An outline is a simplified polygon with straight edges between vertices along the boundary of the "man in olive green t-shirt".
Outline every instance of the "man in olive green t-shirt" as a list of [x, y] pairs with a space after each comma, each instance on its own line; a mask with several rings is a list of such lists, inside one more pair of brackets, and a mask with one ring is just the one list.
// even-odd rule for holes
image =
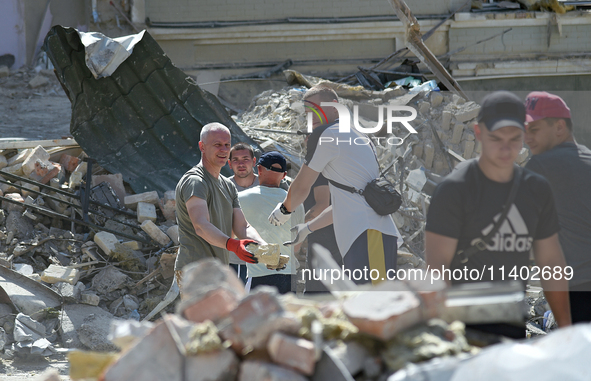
[[[253, 242], [266, 243], [254, 228], [248, 224], [240, 207], [236, 188], [232, 182], [220, 174], [221, 168], [226, 164], [231, 146], [231, 138], [229, 129], [220, 123], [210, 123], [202, 128], [199, 145], [201, 153], [201, 161], [181, 178], [176, 187], [176, 210], [180, 244], [175, 266], [175, 273], [179, 287], [181, 284], [182, 268], [188, 264], [201, 259], [214, 257], [228, 265], [228, 251], [232, 251], [241, 259], [249, 263], [258, 263], [255, 257], [245, 249], [245, 245]], [[239, 239], [232, 239], [232, 232]]]

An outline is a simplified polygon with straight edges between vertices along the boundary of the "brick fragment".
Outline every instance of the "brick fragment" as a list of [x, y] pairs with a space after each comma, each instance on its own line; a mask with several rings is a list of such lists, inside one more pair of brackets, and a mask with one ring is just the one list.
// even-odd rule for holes
[[140, 224], [143, 231], [147, 233], [151, 238], [157, 242], [162, 246], [164, 246], [170, 242], [170, 238], [157, 227], [151, 220], [146, 220]]
[[62, 154], [59, 162], [66, 171], [70, 172], [70, 173], [74, 171], [79, 164], [81, 160], [77, 157], [66, 154]]
[[152, 204], [147, 203], [143, 202], [138, 202], [137, 205], [137, 220], [141, 223], [147, 220], [154, 222], [157, 220], [156, 210], [154, 205]]
[[314, 373], [315, 361], [315, 349], [314, 344], [310, 341], [300, 338], [293, 337], [277, 332], [272, 335], [267, 345], [267, 349], [273, 361], [278, 364], [292, 369], [309, 376]]
[[135, 210], [137, 206], [138, 202], [143, 202], [153, 204], [157, 204], [159, 201], [158, 193], [155, 191], [151, 191], [133, 195], [125, 196], [124, 203], [126, 207]]

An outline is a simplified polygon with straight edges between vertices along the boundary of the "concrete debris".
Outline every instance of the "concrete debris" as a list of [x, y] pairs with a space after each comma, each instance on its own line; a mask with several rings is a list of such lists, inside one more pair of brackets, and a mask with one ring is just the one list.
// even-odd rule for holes
[[117, 290], [123, 287], [129, 281], [129, 277], [113, 266], [110, 266], [103, 269], [96, 275], [92, 279], [92, 288], [100, 294], [107, 294]]
[[276, 363], [295, 370], [305, 375], [309, 376], [313, 374], [316, 360], [315, 357], [315, 349], [314, 344], [310, 341], [303, 339], [294, 338], [278, 332], [276, 332], [270, 338], [267, 345], [267, 350], [272, 360]]
[[46, 85], [50, 82], [48, 78], [40, 74], [39, 74], [33, 78], [28, 84], [30, 88], [35, 89]]
[[156, 191], [147, 192], [133, 195], [126, 196], [124, 199], [125, 206], [131, 209], [136, 209], [138, 203], [141, 202], [152, 204], [155, 204], [159, 203], [160, 199]]
[[304, 381], [308, 379], [297, 372], [268, 363], [256, 361], [244, 361], [241, 365], [238, 380], [241, 381], [261, 380], [276, 381]]
[[74, 268], [69, 268], [62, 266], [52, 264], [44, 270], [41, 275], [41, 280], [47, 283], [53, 284], [59, 282], [66, 282], [72, 285], [76, 284], [78, 280], [79, 276], [79, 271]]
[[141, 223], [141, 228], [147, 235], [155, 241], [162, 246], [166, 246], [171, 240], [152, 220], [146, 220]]

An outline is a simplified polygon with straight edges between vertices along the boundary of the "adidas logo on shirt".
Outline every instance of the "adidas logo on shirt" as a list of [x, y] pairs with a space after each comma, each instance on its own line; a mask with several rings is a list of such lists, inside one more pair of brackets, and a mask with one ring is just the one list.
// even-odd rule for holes
[[[506, 219], [502, 224], [499, 230], [492, 239], [491, 245], [487, 245], [487, 250], [501, 252], [526, 252], [531, 249], [533, 241], [533, 237], [530, 236], [526, 224], [518, 210], [514, 204], [512, 204]], [[483, 236], [486, 236], [493, 228], [494, 222], [482, 230]], [[500, 218], [501, 212], [493, 218], [495, 222]], [[474, 245], [476, 240], [471, 243]]]

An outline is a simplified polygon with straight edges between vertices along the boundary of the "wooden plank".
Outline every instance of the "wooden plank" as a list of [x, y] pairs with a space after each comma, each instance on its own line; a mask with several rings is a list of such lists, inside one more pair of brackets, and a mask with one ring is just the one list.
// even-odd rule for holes
[[31, 141], [27, 140], [11, 141], [6, 141], [0, 140], [0, 150], [11, 149], [21, 149], [34, 148], [40, 145], [45, 148], [55, 147], [78, 146], [78, 143], [73, 139], [55, 139], [53, 140], [41, 140]]

